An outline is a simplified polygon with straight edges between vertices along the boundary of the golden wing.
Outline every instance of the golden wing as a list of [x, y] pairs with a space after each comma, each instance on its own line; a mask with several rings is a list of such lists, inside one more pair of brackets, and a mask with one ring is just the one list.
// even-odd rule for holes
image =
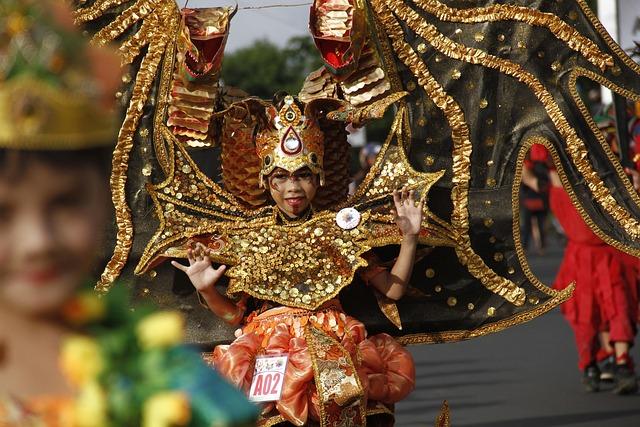
[[[123, 81], [127, 86], [127, 91], [118, 94], [126, 111], [125, 116], [113, 155], [111, 183], [112, 198], [115, 206], [117, 226], [116, 245], [113, 254], [96, 286], [98, 290], [105, 291], [117, 277], [127, 261], [133, 240], [133, 224], [131, 216], [131, 209], [126, 190], [131, 153], [135, 145], [150, 145], [151, 129], [140, 126], [143, 116], [148, 115], [150, 102], [157, 99], [151, 92], [161, 73], [168, 77], [173, 60], [175, 41], [179, 27], [180, 17], [175, 1], [169, 0], [145, 0], [139, 1], [117, 0], [98, 0], [90, 4], [82, 3], [75, 12], [76, 23], [87, 27], [94, 31], [93, 41], [98, 44], [118, 43], [123, 65], [132, 70], [124, 74]], [[160, 162], [166, 161], [168, 154], [162, 149], [156, 152]], [[142, 175], [151, 175], [152, 165], [144, 164]], [[168, 85], [165, 79], [164, 86]]]
[[147, 218], [149, 207], [145, 186], [156, 180], [163, 180], [173, 167], [173, 144], [167, 144], [162, 131], [166, 126], [183, 147], [208, 147], [213, 145], [217, 130], [213, 118], [220, 105], [234, 97], [233, 90], [223, 92], [218, 85], [218, 78], [230, 20], [236, 10], [228, 8], [186, 9], [179, 11], [174, 0], [98, 0], [78, 3], [75, 13], [76, 24], [83, 26], [93, 33], [93, 42], [99, 44], [118, 44], [123, 66], [127, 69], [122, 78], [124, 88], [117, 94], [125, 110], [124, 118], [113, 156], [111, 182], [112, 197], [116, 213], [117, 232], [114, 252], [97, 285], [97, 289], [105, 291], [118, 276], [129, 259], [140, 255], [141, 245], [133, 245], [134, 232], [143, 238], [151, 234], [154, 226]]
[[215, 251], [217, 255], [214, 261], [226, 264], [237, 264], [238, 248], [234, 248], [227, 235], [236, 233], [244, 234], [247, 228], [264, 227], [271, 223], [271, 208], [255, 209], [245, 208], [234, 195], [218, 185], [201, 171], [184, 147], [167, 127], [163, 127], [160, 131], [167, 144], [174, 147], [173, 161], [166, 179], [157, 185], [149, 185], [147, 190], [153, 201], [156, 213], [160, 223], [158, 228], [145, 247], [134, 274], [143, 274], [166, 258], [186, 258], [186, 242], [192, 238], [200, 240]]

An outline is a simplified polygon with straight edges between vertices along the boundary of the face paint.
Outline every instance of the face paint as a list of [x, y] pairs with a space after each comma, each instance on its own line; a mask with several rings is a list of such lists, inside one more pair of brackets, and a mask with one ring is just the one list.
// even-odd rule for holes
[[291, 173], [283, 169], [277, 168], [268, 178], [270, 192], [272, 197], [281, 211], [291, 218], [295, 218], [299, 216], [308, 209], [316, 193], [318, 185], [318, 178], [307, 168], [303, 168]]

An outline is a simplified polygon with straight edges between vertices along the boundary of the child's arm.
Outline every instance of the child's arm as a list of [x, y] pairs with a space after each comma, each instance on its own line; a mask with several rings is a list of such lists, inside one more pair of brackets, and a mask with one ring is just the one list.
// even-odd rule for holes
[[425, 201], [424, 196], [420, 201], [416, 203], [414, 191], [408, 191], [404, 187], [401, 191], [394, 191], [394, 202], [395, 206], [394, 213], [395, 220], [403, 236], [400, 248], [400, 253], [391, 271], [384, 271], [372, 278], [370, 282], [376, 289], [389, 298], [394, 300], [398, 300], [403, 296], [406, 291], [408, 281], [412, 273], [414, 260], [419, 233], [421, 226], [424, 205]]
[[216, 290], [215, 285], [225, 272], [226, 266], [222, 265], [216, 269], [212, 267], [209, 255], [211, 250], [207, 248], [201, 243], [197, 243], [194, 249], [188, 249], [188, 257], [189, 265], [185, 266], [175, 261], [170, 262], [172, 265], [187, 274], [194, 287], [199, 293], [211, 311], [218, 316], [227, 322], [233, 324], [239, 323], [244, 313], [242, 307], [237, 306], [231, 299], [221, 294]]

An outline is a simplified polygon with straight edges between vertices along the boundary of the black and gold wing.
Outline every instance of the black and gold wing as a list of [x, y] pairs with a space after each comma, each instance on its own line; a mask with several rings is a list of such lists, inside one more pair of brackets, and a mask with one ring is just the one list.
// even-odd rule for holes
[[[119, 48], [124, 69], [122, 90], [117, 95], [124, 110], [124, 118], [114, 151], [112, 162], [111, 188], [116, 217], [117, 228], [114, 251], [96, 287], [99, 291], [106, 291], [123, 269], [132, 250], [134, 230], [142, 236], [150, 234], [153, 230], [145, 224], [145, 215], [131, 215], [149, 211], [148, 200], [143, 187], [153, 179], [162, 176], [160, 163], [169, 164], [169, 155], [163, 145], [154, 144], [154, 122], [155, 112], [167, 98], [160, 96], [167, 92], [175, 54], [175, 41], [179, 30], [180, 16], [176, 3], [171, 0], [96, 0], [77, 3], [75, 21], [92, 33], [92, 42], [99, 44], [116, 44]], [[134, 188], [138, 191], [127, 191]]]
[[[97, 285], [97, 290], [106, 291], [127, 265], [134, 267], [129, 261], [148, 256], [148, 247], [159, 242], [156, 229], [164, 224], [162, 218], [153, 218], [152, 212], [161, 200], [155, 193], [146, 191], [157, 187], [152, 183], [165, 182], [181, 172], [175, 172], [175, 148], [208, 148], [210, 152], [183, 155], [200, 159], [204, 163], [212, 157], [211, 148], [220, 137], [215, 115], [227, 103], [245, 94], [219, 88], [218, 78], [230, 20], [237, 9], [224, 7], [178, 10], [175, 0], [87, 0], [76, 2], [75, 21], [92, 34], [92, 42], [99, 44], [115, 44], [119, 49], [124, 69], [121, 90], [117, 95], [123, 107], [124, 115], [112, 162], [111, 188], [116, 217], [115, 249]], [[210, 162], [205, 170], [207, 179], [199, 183], [220, 196], [220, 204], [240, 211], [236, 198], [218, 188], [207, 176], [215, 176], [214, 162]]]
[[[621, 165], [601, 135], [580, 96], [578, 86], [579, 79], [587, 79], [635, 101], [640, 94], [640, 68], [610, 38], [583, 0], [515, 2], [486, 0], [466, 1], [413, 0], [389, 2], [381, 0], [368, 0], [369, 34], [383, 59], [385, 71], [396, 89], [409, 92], [405, 100], [409, 112], [402, 143], [412, 165], [419, 171], [447, 171], [430, 191], [429, 210], [451, 228], [456, 247], [437, 247], [417, 262], [411, 295], [397, 303], [403, 326], [402, 338], [406, 343], [448, 341], [469, 338], [521, 323], [547, 311], [570, 296], [570, 287], [560, 294], [541, 283], [530, 270], [519, 237], [519, 190], [524, 156], [533, 142], [548, 146], [565, 187], [586, 223], [606, 242], [628, 253], [640, 255], [640, 201]], [[385, 331], [400, 333], [374, 312], [361, 313], [355, 305], [349, 310]]]

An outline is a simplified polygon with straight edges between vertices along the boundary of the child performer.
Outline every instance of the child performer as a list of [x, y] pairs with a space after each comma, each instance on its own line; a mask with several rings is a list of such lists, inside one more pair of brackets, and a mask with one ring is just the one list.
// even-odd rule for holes
[[0, 39], [3, 45], [0, 81], [0, 425], [27, 425], [17, 408], [26, 405], [26, 414], [41, 416], [46, 425], [62, 425], [60, 406], [70, 392], [58, 365], [61, 340], [68, 330], [59, 317], [62, 308], [79, 286], [89, 279], [98, 257], [109, 218], [109, 160], [117, 129], [116, 109], [109, 108], [118, 80], [118, 59], [108, 51], [86, 48], [87, 44], [72, 26], [71, 14], [62, 3], [20, 0], [3, 0], [0, 10]]
[[[256, 355], [289, 354], [281, 398], [265, 405], [260, 425], [275, 425], [283, 422], [287, 425], [336, 425], [339, 420], [350, 420], [351, 425], [363, 425], [367, 416], [367, 425], [393, 425], [393, 404], [407, 396], [414, 389], [415, 371], [411, 355], [389, 335], [381, 334], [368, 338], [364, 324], [344, 313], [337, 299], [330, 300], [314, 311], [284, 306], [265, 300], [258, 302], [258, 310], [246, 314], [248, 295], [236, 302], [218, 292], [214, 286], [224, 273], [226, 266], [212, 267], [209, 250], [199, 242], [189, 252], [189, 266], [171, 262], [175, 267], [185, 272], [210, 309], [218, 316], [230, 323], [240, 325], [236, 340], [230, 345], [216, 347], [212, 357], [215, 368], [237, 386], [247, 391], [251, 386]], [[299, 155], [281, 156], [277, 131], [265, 128], [257, 133], [256, 142], [263, 167], [261, 174], [275, 204], [274, 213], [283, 226], [303, 224], [314, 216], [313, 201], [322, 179], [322, 160], [315, 158], [315, 153], [322, 152], [322, 135], [314, 121], [309, 119], [302, 127], [300, 145]], [[360, 272], [365, 281], [390, 299], [398, 300], [404, 295], [412, 270], [418, 235], [421, 225], [424, 200], [417, 201], [414, 192], [404, 189], [394, 192], [395, 218], [403, 237], [398, 258], [390, 271], [375, 265], [375, 256], [368, 256], [369, 266]], [[304, 327], [311, 323], [340, 347], [327, 351], [309, 343]], [[327, 359], [322, 364], [344, 364], [346, 383], [340, 384], [338, 372], [325, 375], [317, 359]], [[285, 109], [304, 110], [290, 95], [276, 103], [282, 117]], [[319, 390], [334, 391], [333, 399], [326, 399]], [[326, 258], [316, 262], [331, 262], [328, 254]]]

